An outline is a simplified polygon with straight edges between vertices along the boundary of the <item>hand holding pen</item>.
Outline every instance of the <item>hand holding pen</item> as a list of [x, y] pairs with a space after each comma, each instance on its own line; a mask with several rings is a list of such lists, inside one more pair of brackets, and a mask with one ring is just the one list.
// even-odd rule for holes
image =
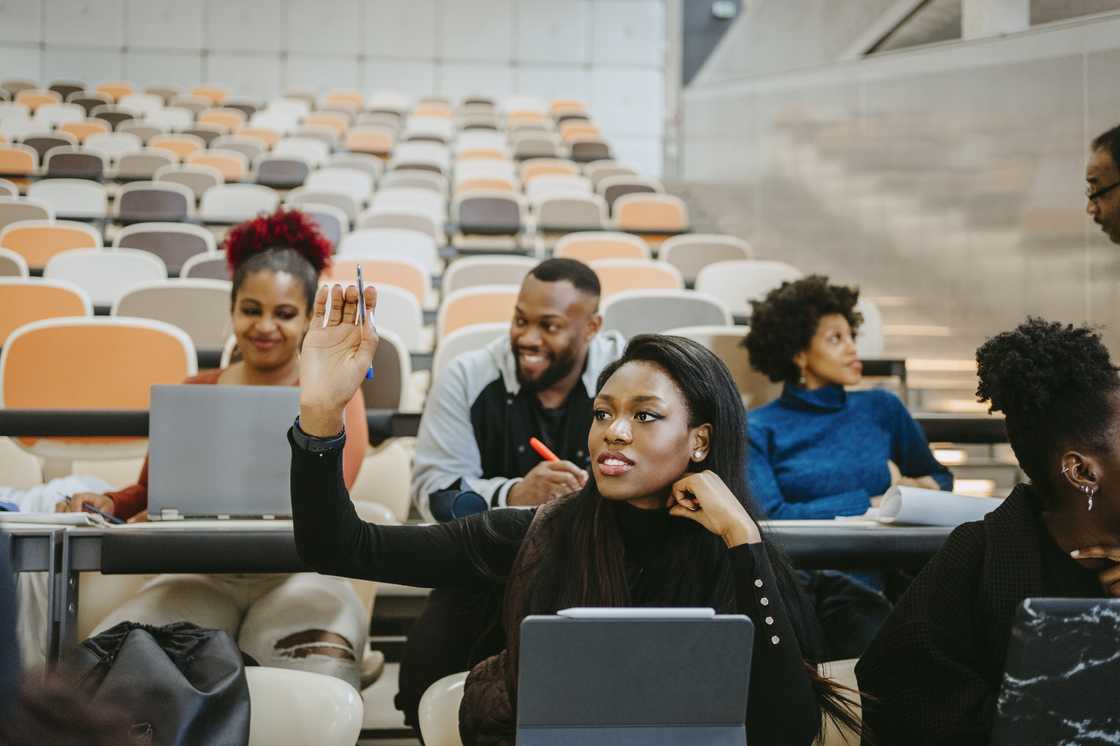
[[511, 487], [506, 500], [507, 504], [513, 506], [524, 506], [539, 505], [554, 499], [580, 490], [586, 483], [588, 476], [587, 472], [571, 462], [562, 460], [540, 440], [534, 437], [529, 439], [529, 445], [543, 460], [529, 471], [524, 478]]

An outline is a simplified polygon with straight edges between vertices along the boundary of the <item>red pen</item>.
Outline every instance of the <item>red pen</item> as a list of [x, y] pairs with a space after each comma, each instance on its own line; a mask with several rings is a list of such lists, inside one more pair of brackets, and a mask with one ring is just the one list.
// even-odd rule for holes
[[544, 443], [535, 437], [530, 437], [529, 444], [538, 455], [544, 460], [554, 462], [560, 460]]

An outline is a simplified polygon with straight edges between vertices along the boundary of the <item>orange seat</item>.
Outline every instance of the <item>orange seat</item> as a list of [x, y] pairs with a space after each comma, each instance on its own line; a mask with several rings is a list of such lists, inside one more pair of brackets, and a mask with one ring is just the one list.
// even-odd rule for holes
[[92, 316], [93, 310], [89, 297], [77, 286], [55, 280], [0, 278], [0, 349], [15, 329], [31, 322], [49, 318], [84, 316]]
[[455, 186], [456, 193], [478, 190], [513, 192], [517, 189], [513, 182], [507, 179], [495, 178], [472, 178], [458, 182]]
[[359, 91], [345, 90], [335, 90], [327, 93], [324, 98], [322, 104], [322, 108], [331, 108], [335, 107], [356, 110], [361, 110], [365, 102], [365, 97]]
[[587, 113], [586, 104], [582, 101], [571, 99], [555, 99], [550, 104], [550, 113], [555, 116], [566, 113]]
[[132, 85], [127, 83], [102, 83], [95, 87], [95, 92], [108, 96], [115, 102], [128, 95], [132, 95], [135, 91]]
[[[163, 322], [127, 318], [71, 317], [39, 320], [15, 330], [6, 341], [0, 357], [0, 406], [21, 409], [149, 409], [151, 385], [177, 384], [198, 371], [194, 345], [184, 331]], [[20, 444], [47, 458], [75, 458], [94, 453], [142, 453], [143, 440], [134, 438], [52, 438], [40, 440], [23, 439]]]
[[531, 159], [523, 163], [521, 171], [521, 179], [523, 183], [527, 184], [538, 176], [551, 175], [579, 176], [579, 166], [573, 162], [559, 159], [539, 158], [541, 159]]
[[341, 138], [350, 126], [349, 118], [344, 114], [336, 112], [314, 112], [305, 116], [302, 123], [305, 127], [316, 126], [328, 127], [335, 131]]
[[588, 264], [592, 262], [607, 259], [633, 259], [644, 260], [650, 258], [650, 250], [641, 238], [630, 234], [599, 231], [568, 234], [559, 240], [554, 247], [554, 256], [561, 258], [570, 258]]
[[30, 269], [43, 269], [51, 258], [65, 250], [86, 248], [93, 249], [102, 247], [101, 240], [95, 229], [83, 223], [64, 221], [34, 220], [23, 220], [8, 225], [0, 234], [0, 246], [14, 251], [24, 257]]
[[415, 116], [424, 116], [452, 118], [452, 111], [449, 103], [440, 101], [421, 101], [416, 106], [412, 114]]
[[519, 126], [547, 124], [548, 120], [545, 114], [534, 111], [512, 111], [507, 116], [507, 127], [511, 129]]
[[185, 135], [160, 135], [149, 140], [148, 147], [167, 150], [176, 154], [179, 158], [184, 159], [194, 152], [205, 148], [205, 142], [197, 136]]
[[57, 130], [74, 136], [79, 142], [83, 142], [90, 136], [96, 134], [109, 134], [111, 131], [111, 127], [107, 121], [102, 119], [88, 118], [82, 121], [65, 123], [58, 126]]
[[451, 332], [468, 325], [499, 322], [509, 322], [512, 317], [520, 287], [509, 285], [486, 285], [467, 288], [451, 293], [443, 302], [438, 314], [437, 325], [437, 336], [441, 339]]
[[205, 98], [211, 101], [214, 106], [218, 105], [228, 97], [229, 91], [223, 88], [215, 86], [204, 86], [195, 87], [191, 89], [190, 95], [196, 97]]
[[614, 205], [614, 215], [617, 226], [621, 230], [639, 233], [660, 233], [669, 234], [687, 231], [689, 227], [689, 218], [687, 208], [682, 200], [672, 195], [643, 193], [625, 195], [617, 200]]
[[30, 175], [37, 169], [37, 152], [28, 146], [18, 144], [0, 145], [0, 174], [12, 176], [25, 176]]
[[201, 112], [196, 119], [196, 124], [208, 124], [217, 125], [225, 128], [226, 130], [231, 131], [245, 124], [246, 118], [243, 112], [235, 109], [219, 109], [211, 109]]
[[267, 148], [272, 148], [282, 137], [281, 133], [271, 128], [250, 126], [244, 126], [235, 128], [234, 133], [240, 137], [250, 137], [258, 140], [264, 143]]
[[61, 95], [53, 91], [37, 89], [25, 89], [16, 94], [15, 102], [27, 106], [32, 113], [39, 108], [38, 107], [46, 104], [61, 103], [62, 99]]
[[343, 148], [349, 152], [368, 153], [380, 156], [386, 156], [392, 151], [394, 143], [394, 137], [391, 132], [362, 129], [356, 129], [347, 133]]
[[566, 142], [570, 143], [580, 139], [601, 139], [601, 130], [595, 125], [584, 122], [566, 122], [560, 125], [560, 130], [561, 138]]
[[358, 260], [340, 260], [336, 258], [323, 275], [322, 280], [343, 283], [353, 282], [358, 264], [362, 266], [364, 276], [379, 284], [385, 284], [398, 287], [411, 293], [422, 307], [425, 303], [431, 281], [427, 272], [419, 263], [399, 260], [365, 258]]
[[459, 152], [456, 157], [460, 160], [481, 159], [494, 160], [509, 160], [509, 154], [495, 148], [468, 148]]
[[242, 180], [247, 174], [247, 167], [245, 157], [238, 153], [229, 153], [206, 150], [197, 150], [187, 155], [184, 160], [185, 164], [208, 166], [215, 168], [226, 182], [234, 182]]
[[601, 298], [605, 300], [618, 293], [630, 290], [642, 290], [683, 289], [683, 282], [679, 273], [671, 265], [644, 259], [612, 259], [595, 261], [590, 265], [599, 278], [601, 286]]

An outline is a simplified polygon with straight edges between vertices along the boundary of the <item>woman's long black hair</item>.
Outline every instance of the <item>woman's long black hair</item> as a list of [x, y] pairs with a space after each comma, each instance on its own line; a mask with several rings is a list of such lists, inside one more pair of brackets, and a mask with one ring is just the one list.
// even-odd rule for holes
[[[614, 512], [624, 507], [601, 497], [592, 478], [580, 492], [563, 499], [544, 517], [547, 548], [531, 568], [532, 580], [519, 608], [505, 609], [507, 618], [521, 619], [530, 614], [548, 614], [572, 606], [624, 606], [633, 604], [627, 580], [625, 550]], [[707, 422], [713, 431], [707, 456], [701, 463], [690, 462], [692, 471], [710, 470], [719, 476], [758, 524], [760, 514], [749, 497], [745, 472], [747, 447], [745, 414], [740, 395], [726, 366], [709, 350], [686, 338], [660, 335], [639, 335], [630, 341], [622, 357], [603, 371], [598, 380], [598, 390], [621, 366], [634, 361], [656, 365], [673, 379], [688, 404], [690, 428]], [[664, 605], [710, 606], [722, 612], [735, 612], [736, 598], [730, 561], [723, 541], [692, 520], [672, 520], [663, 553], [668, 567], [674, 568], [672, 584], [657, 601]], [[858, 720], [851, 714], [836, 686], [817, 675], [815, 665], [821, 648], [812, 608], [799, 590], [790, 562], [772, 541], [764, 544], [792, 619], [823, 713], [859, 731]], [[510, 639], [510, 654], [517, 654], [516, 640]]]

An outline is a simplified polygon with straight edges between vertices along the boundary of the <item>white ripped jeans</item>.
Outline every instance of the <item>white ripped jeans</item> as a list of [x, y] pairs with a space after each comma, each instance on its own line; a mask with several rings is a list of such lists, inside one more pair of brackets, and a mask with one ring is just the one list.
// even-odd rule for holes
[[[157, 626], [187, 620], [202, 627], [221, 629], [230, 634], [242, 650], [262, 665], [315, 672], [340, 678], [360, 690], [360, 662], [367, 645], [365, 609], [349, 581], [313, 573], [293, 574], [180, 574], [159, 576], [148, 583], [135, 596], [112, 612], [96, 626], [94, 635], [124, 620]], [[278, 647], [279, 642], [292, 635], [315, 630], [337, 634], [349, 643], [316, 642]], [[333, 657], [313, 650], [332, 647], [346, 648], [351, 658]]]

